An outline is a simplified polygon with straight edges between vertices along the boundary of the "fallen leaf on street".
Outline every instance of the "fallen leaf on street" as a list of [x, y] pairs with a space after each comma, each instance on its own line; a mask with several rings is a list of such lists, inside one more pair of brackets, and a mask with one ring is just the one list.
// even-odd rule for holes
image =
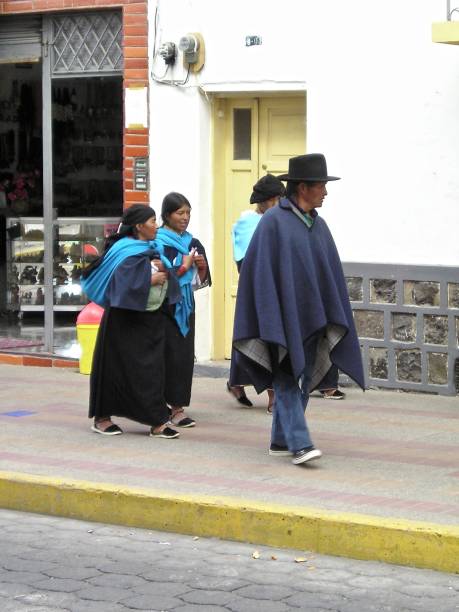
[[297, 563], [302, 563], [307, 561], [307, 559], [303, 557], [298, 557], [293, 560]]
[[272, 555], [271, 558], [273, 560], [277, 560], [277, 557], [274, 555]]
[[254, 551], [252, 555], [252, 556], [254, 559], [258, 559], [260, 557], [260, 553], [258, 551]]
[[197, 536], [193, 537], [193, 540], [198, 540], [199, 538], [200, 537]]

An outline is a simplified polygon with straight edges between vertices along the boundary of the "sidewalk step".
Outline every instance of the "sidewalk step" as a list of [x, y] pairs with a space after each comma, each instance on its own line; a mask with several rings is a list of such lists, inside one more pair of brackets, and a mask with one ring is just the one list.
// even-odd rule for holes
[[4, 508], [91, 521], [240, 541], [249, 543], [311, 551], [325, 554], [433, 569], [445, 572], [459, 573], [459, 527], [432, 524], [414, 521], [387, 519], [348, 513], [335, 513], [323, 510], [262, 503], [233, 498], [175, 494], [139, 488], [131, 488], [66, 479], [59, 479], [0, 471], [0, 507]]

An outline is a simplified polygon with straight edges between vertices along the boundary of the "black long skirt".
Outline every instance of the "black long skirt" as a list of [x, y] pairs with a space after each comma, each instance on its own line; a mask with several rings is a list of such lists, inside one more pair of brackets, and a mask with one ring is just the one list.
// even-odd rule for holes
[[166, 368], [165, 381], [165, 397], [168, 404], [172, 406], [183, 407], [189, 406], [191, 399], [192, 384], [195, 356], [194, 352], [195, 344], [195, 314], [191, 313], [189, 323], [190, 329], [186, 336], [182, 335], [175, 320], [170, 313], [166, 314], [165, 333], [166, 338], [165, 345], [165, 364]]
[[104, 313], [98, 333], [91, 372], [89, 418], [97, 418], [115, 416], [124, 417], [140, 423], [156, 427], [168, 422], [169, 416], [164, 394], [165, 372], [165, 322], [166, 316], [162, 311], [148, 312], [140, 312], [116, 308], [108, 308]]
[[240, 354], [233, 347], [231, 354], [230, 370], [229, 383], [232, 386], [251, 386], [252, 384], [251, 380], [248, 374], [243, 367], [240, 361]]

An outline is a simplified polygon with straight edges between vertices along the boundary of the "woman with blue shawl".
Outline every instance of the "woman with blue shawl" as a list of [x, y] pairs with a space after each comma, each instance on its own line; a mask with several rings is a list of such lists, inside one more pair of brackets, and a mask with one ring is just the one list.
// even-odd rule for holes
[[[194, 290], [212, 285], [205, 250], [201, 242], [192, 236], [187, 230], [190, 220], [191, 206], [185, 195], [172, 191], [163, 198], [161, 214], [164, 225], [158, 229], [156, 240], [164, 250], [164, 254], [171, 266], [177, 267], [181, 294], [181, 301], [165, 299], [161, 309], [165, 316], [165, 349], [164, 353], [165, 373], [165, 399], [170, 408], [170, 420], [176, 427], [192, 427], [196, 424], [194, 420], [185, 414], [185, 409], [190, 403], [194, 363], [195, 313]], [[191, 256], [193, 264], [191, 268], [184, 266], [185, 259]]]
[[[118, 435], [123, 433], [120, 427], [111, 421], [112, 416], [124, 417], [149, 426], [151, 436], [169, 439], [177, 438], [180, 434], [169, 426], [169, 412], [165, 397], [165, 383], [166, 377], [164, 359], [167, 317], [161, 308], [166, 298], [171, 305], [182, 298], [176, 271], [164, 254], [164, 248], [155, 239], [157, 231], [155, 211], [147, 205], [134, 204], [123, 214], [118, 232], [107, 239], [103, 255], [89, 266], [83, 273], [82, 287], [90, 299], [105, 308], [98, 333], [91, 372], [89, 418], [94, 418], [93, 431], [105, 435]], [[188, 272], [192, 264], [192, 257], [184, 257], [181, 273]]]
[[[280, 198], [285, 192], [285, 188], [282, 182], [275, 176], [271, 174], [265, 174], [253, 187], [253, 191], [250, 200], [250, 204], [256, 204], [255, 210], [248, 210], [243, 212], [232, 228], [233, 257], [239, 273], [241, 268], [249, 243], [262, 216], [265, 212], [277, 204]], [[249, 408], [253, 405], [245, 393], [244, 385], [251, 385], [250, 381], [240, 367], [237, 351], [232, 350], [230, 379], [227, 383], [227, 391], [235, 397], [239, 404]], [[273, 391], [269, 388], [268, 393], [269, 398], [267, 412], [271, 415], [274, 398]]]

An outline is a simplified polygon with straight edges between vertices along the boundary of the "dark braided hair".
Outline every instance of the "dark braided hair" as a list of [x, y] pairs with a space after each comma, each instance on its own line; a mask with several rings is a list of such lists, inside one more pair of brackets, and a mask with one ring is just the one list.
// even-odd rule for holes
[[82, 273], [82, 278], [88, 277], [92, 271], [96, 269], [101, 263], [105, 255], [115, 242], [123, 238], [131, 236], [137, 238], [138, 233], [135, 225], [144, 223], [152, 217], [156, 217], [155, 211], [147, 205], [143, 204], [133, 204], [124, 212], [120, 220], [120, 225], [117, 232], [114, 232], [106, 238], [102, 255], [93, 261], [90, 265], [86, 267]]

